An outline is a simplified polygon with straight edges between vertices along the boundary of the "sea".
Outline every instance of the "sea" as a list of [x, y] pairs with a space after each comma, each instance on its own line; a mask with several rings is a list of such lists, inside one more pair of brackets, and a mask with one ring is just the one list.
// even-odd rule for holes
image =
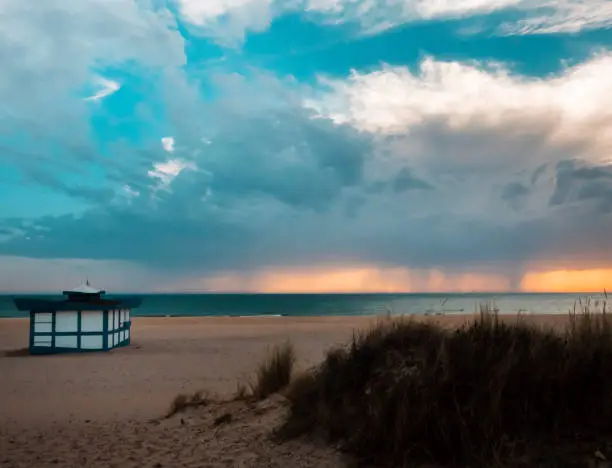
[[[141, 306], [131, 312], [133, 316], [316, 316], [436, 314], [441, 315], [474, 313], [481, 304], [488, 304], [503, 314], [566, 314], [578, 304], [605, 300], [603, 294], [556, 293], [552, 294], [534, 293], [490, 293], [416, 294], [412, 293], [398, 294], [226, 294], [215, 293], [191, 294], [130, 294], [142, 299]], [[27, 313], [16, 310], [13, 301], [14, 297], [61, 298], [56, 295], [0, 294], [0, 317], [24, 317]], [[118, 299], [127, 295], [109, 295]]]

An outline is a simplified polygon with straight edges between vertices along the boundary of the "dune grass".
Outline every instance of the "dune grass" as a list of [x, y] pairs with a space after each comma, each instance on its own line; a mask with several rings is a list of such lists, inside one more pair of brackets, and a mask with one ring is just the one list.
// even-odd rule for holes
[[[320, 366], [296, 379], [286, 392], [290, 405], [290, 414], [277, 434], [284, 439], [313, 433], [343, 448], [365, 462], [384, 462], [393, 466], [408, 466], [419, 462], [436, 463], [448, 466], [515, 466], [521, 456], [535, 456], [543, 446], [561, 446], [577, 437], [612, 437], [612, 324], [605, 303], [582, 302], [571, 312], [568, 327], [562, 332], [533, 327], [519, 318], [503, 320], [486, 304], [473, 321], [455, 330], [445, 329], [433, 323], [405, 320], [387, 321], [356, 335], [348, 346], [330, 351]], [[533, 459], [526, 466], [539, 466]]]
[[263, 399], [274, 393], [276, 393], [288, 386], [291, 381], [295, 362], [295, 353], [294, 348], [291, 342], [288, 341], [282, 344], [274, 346], [268, 353], [264, 359], [257, 367], [254, 381], [250, 382], [250, 387], [251, 395], [256, 399]]

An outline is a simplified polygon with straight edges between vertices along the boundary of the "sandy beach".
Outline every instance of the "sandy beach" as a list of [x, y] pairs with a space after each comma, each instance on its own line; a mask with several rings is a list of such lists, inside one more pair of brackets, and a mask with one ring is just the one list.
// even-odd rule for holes
[[[270, 432], [282, 417], [284, 409], [279, 396], [250, 407], [243, 403], [219, 404], [200, 409], [160, 422], [151, 422], [164, 415], [176, 394], [204, 390], [221, 398], [228, 397], [248, 378], [268, 347], [289, 339], [294, 343], [298, 358], [298, 369], [304, 369], [319, 362], [330, 347], [345, 343], [356, 329], [363, 329], [375, 321], [376, 317], [325, 317], [221, 318], [200, 317], [196, 318], [136, 318], [133, 322], [132, 346], [109, 352], [50, 356], [0, 357], [0, 467], [89, 466], [145, 467], [258, 466], [330, 467], [345, 465], [342, 456], [329, 448], [301, 441], [277, 445], [268, 440]], [[0, 324], [0, 352], [27, 347], [28, 321], [23, 319], [1, 319]], [[526, 320], [545, 325], [562, 326], [568, 318], [564, 316], [527, 316]], [[466, 316], [433, 317], [449, 327], [466, 321]], [[215, 418], [228, 412], [232, 414], [232, 423], [214, 427]]]

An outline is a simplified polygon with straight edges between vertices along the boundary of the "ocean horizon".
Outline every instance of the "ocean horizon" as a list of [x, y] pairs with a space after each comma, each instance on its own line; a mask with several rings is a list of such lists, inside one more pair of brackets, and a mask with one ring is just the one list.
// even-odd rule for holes
[[[563, 314], [571, 311], [580, 299], [605, 300], [604, 293], [522, 293], [518, 292], [502, 293], [297, 293], [262, 293], [182, 292], [178, 293], [133, 293], [109, 294], [109, 298], [130, 296], [142, 299], [142, 305], [133, 311], [132, 316], [154, 317], [165, 316], [179, 317], [184, 316], [315, 316], [378, 315], [462, 314], [475, 312], [481, 303], [491, 303], [501, 314]], [[61, 298], [60, 294], [42, 294], [13, 293], [0, 295], [0, 317], [27, 317], [27, 312], [19, 312], [12, 301], [16, 297]]]

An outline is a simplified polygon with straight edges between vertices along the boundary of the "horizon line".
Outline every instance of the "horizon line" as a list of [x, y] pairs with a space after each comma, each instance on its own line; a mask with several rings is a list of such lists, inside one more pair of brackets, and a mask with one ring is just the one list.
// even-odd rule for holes
[[[410, 295], [438, 295], [449, 294], [453, 295], [466, 294], [483, 294], [492, 295], [497, 294], [501, 295], [512, 294], [607, 294], [607, 289], [601, 291], [490, 291], [391, 291], [310, 291], [276, 291], [228, 291], [206, 290], [186, 290], [164, 291], [121, 291], [109, 292], [105, 295], [110, 296], [114, 294], [157, 295], [204, 295], [208, 294], [213, 295], [312, 295]], [[0, 295], [25, 295], [29, 294], [38, 295], [63, 295], [61, 291], [0, 291]]]

